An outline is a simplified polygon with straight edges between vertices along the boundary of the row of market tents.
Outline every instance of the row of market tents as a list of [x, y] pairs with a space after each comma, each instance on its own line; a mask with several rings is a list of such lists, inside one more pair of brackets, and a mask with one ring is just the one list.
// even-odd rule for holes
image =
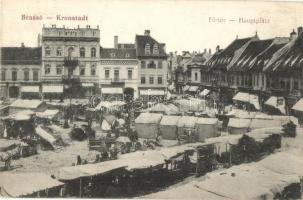
[[171, 140], [175, 140], [179, 137], [177, 136], [183, 134], [187, 130], [191, 130], [192, 132], [196, 132], [197, 136], [197, 141], [204, 142], [205, 138], [214, 137], [218, 136], [218, 132], [219, 122], [216, 118], [207, 118], [188, 116], [181, 116], [165, 115], [157, 113], [141, 113], [135, 120], [135, 124], [137, 133], [139, 138], [152, 139], [156, 139], [158, 135], [161, 135], [163, 139]]
[[234, 109], [228, 113], [226, 115], [230, 117], [228, 123], [227, 128], [228, 126], [228, 132], [231, 134], [243, 134], [248, 132], [252, 130], [263, 128], [268, 128], [281, 127], [285, 124], [291, 121], [292, 122], [296, 125], [298, 125], [298, 119], [295, 117], [291, 116], [273, 115], [269, 115], [259, 112], [250, 112], [238, 109]]
[[258, 162], [246, 164], [243, 164], [226, 169], [209, 173], [204, 177], [186, 184], [141, 197], [139, 198], [166, 199], [227, 199], [276, 199], [301, 199], [301, 191], [300, 182], [302, 182], [303, 172], [302, 166], [303, 164], [302, 153], [303, 153], [301, 149], [294, 149], [284, 152], [275, 153]]

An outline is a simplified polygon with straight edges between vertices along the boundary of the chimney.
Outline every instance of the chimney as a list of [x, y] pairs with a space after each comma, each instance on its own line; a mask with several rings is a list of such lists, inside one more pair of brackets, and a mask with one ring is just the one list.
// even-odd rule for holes
[[23, 49], [25, 46], [25, 45], [22, 41], [21, 46]]
[[99, 29], [99, 25], [97, 25], [97, 29]]
[[150, 36], [150, 30], [145, 30], [144, 33], [145, 36]]
[[297, 34], [294, 29], [293, 30], [290, 34], [290, 40], [292, 40], [296, 39], [298, 35]]
[[303, 27], [301, 26], [297, 28], [297, 32], [299, 36], [300, 35], [303, 33]]
[[37, 37], [37, 46], [40, 47], [41, 47], [41, 37], [40, 32]]
[[209, 47], [209, 53], [211, 56], [211, 49]]
[[219, 52], [220, 48], [219, 44], [218, 46], [217, 44], [216, 51], [217, 52]]
[[114, 36], [114, 48], [116, 48], [117, 50], [118, 46], [118, 36]]
[[207, 49], [205, 47], [204, 52], [205, 53], [207, 53]]
[[80, 29], [80, 26], [78, 24], [78, 29]]

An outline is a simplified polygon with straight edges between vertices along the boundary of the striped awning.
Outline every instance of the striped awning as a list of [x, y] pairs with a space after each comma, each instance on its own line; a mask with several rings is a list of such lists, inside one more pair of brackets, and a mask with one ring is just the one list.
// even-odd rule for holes
[[63, 93], [63, 85], [42, 85], [42, 93]]
[[33, 93], [39, 93], [39, 86], [22, 86], [21, 88], [21, 92], [26, 93], [30, 93], [28, 92]]
[[119, 87], [115, 88], [101, 88], [101, 93], [104, 94], [123, 94], [123, 92], [122, 88], [117, 88]]

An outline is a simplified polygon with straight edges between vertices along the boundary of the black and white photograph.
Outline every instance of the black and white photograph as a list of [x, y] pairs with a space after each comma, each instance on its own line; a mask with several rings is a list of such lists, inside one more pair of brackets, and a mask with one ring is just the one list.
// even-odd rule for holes
[[43, 0], [0, 0], [0, 158], [0, 199], [21, 198], [178, 199], [229, 200], [295, 200], [303, 197], [303, 1], [285, 1], [135, 0]]

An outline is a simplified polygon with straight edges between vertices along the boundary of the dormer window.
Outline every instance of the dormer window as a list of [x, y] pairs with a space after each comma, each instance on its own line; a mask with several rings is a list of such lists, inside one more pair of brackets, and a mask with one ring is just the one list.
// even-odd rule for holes
[[115, 57], [115, 53], [111, 53], [110, 55], [111, 57]]
[[150, 54], [151, 53], [150, 48], [150, 44], [147, 43], [145, 46], [145, 54]]
[[127, 52], [125, 55], [126, 58], [129, 58], [130, 56], [129, 52], [128, 54]]
[[154, 44], [153, 49], [153, 54], [159, 54], [158, 44]]

